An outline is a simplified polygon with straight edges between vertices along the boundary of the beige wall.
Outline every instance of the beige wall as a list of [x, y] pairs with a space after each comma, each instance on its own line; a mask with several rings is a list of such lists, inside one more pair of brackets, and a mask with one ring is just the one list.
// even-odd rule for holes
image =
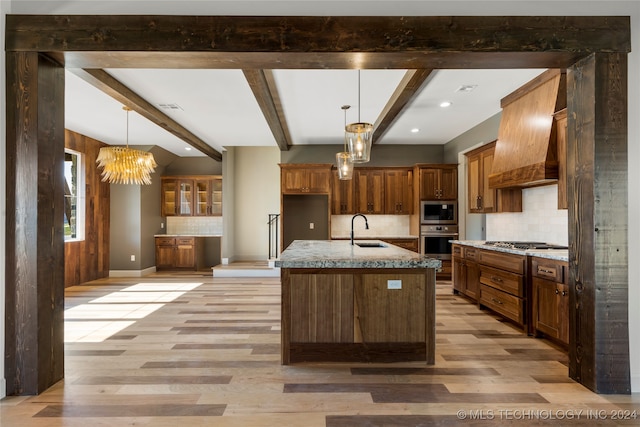
[[276, 147], [235, 147], [234, 178], [235, 183], [233, 190], [235, 196], [234, 217], [235, 224], [231, 235], [234, 240], [235, 250], [233, 254], [236, 260], [268, 260], [268, 228], [267, 223], [269, 213], [280, 213], [280, 170], [278, 164], [280, 160], [280, 150]]

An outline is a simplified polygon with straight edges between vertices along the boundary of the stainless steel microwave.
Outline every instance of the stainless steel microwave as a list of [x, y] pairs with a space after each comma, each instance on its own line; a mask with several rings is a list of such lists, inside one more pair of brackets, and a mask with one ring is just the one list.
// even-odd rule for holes
[[457, 224], [457, 202], [453, 201], [421, 201], [420, 208], [421, 224]]

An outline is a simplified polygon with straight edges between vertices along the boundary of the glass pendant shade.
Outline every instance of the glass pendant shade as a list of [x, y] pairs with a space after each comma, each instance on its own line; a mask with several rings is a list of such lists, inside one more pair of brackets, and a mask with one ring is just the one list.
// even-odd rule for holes
[[369, 163], [372, 143], [373, 129], [373, 125], [369, 123], [359, 123], [351, 123], [345, 127], [346, 137], [348, 145], [348, 150], [354, 163]]
[[349, 152], [337, 152], [336, 155], [336, 164], [338, 175], [340, 180], [348, 180], [352, 179], [353, 171], [353, 163]]

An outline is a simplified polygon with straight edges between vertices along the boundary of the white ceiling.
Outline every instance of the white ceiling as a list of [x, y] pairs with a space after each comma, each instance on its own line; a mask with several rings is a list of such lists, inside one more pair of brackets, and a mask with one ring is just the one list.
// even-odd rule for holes
[[[107, 69], [106, 71], [218, 151], [231, 146], [276, 146], [276, 142], [241, 70]], [[378, 144], [444, 144], [500, 111], [500, 99], [544, 71], [540, 69], [522, 70], [439, 70], [380, 140]], [[274, 70], [274, 75], [293, 145], [326, 144], [343, 144], [345, 117], [341, 105], [351, 105], [346, 118], [348, 123], [358, 121], [358, 72], [354, 70]], [[71, 72], [67, 72], [65, 110], [67, 128], [112, 145], [123, 145], [126, 141], [126, 115], [121, 104], [84, 81]], [[407, 70], [362, 70], [360, 77], [360, 120], [374, 123]], [[157, 145], [179, 156], [199, 156], [203, 155], [178, 138], [132, 111], [129, 118], [129, 145]], [[476, 89], [469, 93], [456, 91], [462, 85], [475, 85]], [[444, 99], [453, 103], [450, 107], [442, 109], [439, 105]], [[161, 107], [169, 103], [176, 109]], [[414, 127], [421, 131], [412, 134]]]

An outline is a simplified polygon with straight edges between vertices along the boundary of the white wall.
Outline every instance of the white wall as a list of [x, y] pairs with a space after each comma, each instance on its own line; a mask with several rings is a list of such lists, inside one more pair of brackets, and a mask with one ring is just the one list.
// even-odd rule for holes
[[235, 147], [235, 171], [234, 176], [235, 182], [234, 191], [237, 195], [235, 203], [235, 226], [232, 234], [235, 244], [235, 260], [268, 260], [268, 214], [280, 213], [280, 170], [278, 164], [280, 160], [280, 151], [278, 147]]
[[[629, 166], [640, 163], [640, 81], [636, 78], [640, 73], [640, 14], [640, 2], [591, 0], [539, 1], [515, 0], [509, 1], [432, 1], [428, 0], [414, 1], [332, 1], [320, 2], [311, 0], [285, 1], [164, 1], [105, 1], [101, 0], [83, 1], [49, 1], [5, 0], [0, 2], [1, 13], [40, 13], [63, 14], [70, 13], [107, 14], [128, 13], [147, 14], [288, 15], [391, 15], [395, 16], [424, 15], [473, 15], [477, 16], [532, 15], [557, 15], [561, 16], [584, 15], [617, 15], [632, 16], [632, 45], [635, 50], [629, 56]], [[629, 263], [629, 317], [632, 388], [634, 392], [640, 392], [640, 311], [637, 306], [640, 296], [640, 235], [640, 222], [632, 220], [640, 217], [640, 168], [629, 167], [629, 226], [629, 259], [634, 262]], [[4, 153], [0, 153], [3, 157], [0, 172], [2, 214], [5, 215]], [[4, 246], [0, 250], [1, 285], [0, 302], [4, 299]], [[5, 98], [1, 96], [2, 151], [5, 145], [4, 110]], [[254, 236], [249, 233], [242, 233], [242, 250], [238, 253], [251, 252], [245, 248]], [[0, 68], [4, 71], [5, 65], [4, 55], [0, 55]], [[0, 347], [4, 342], [4, 328], [0, 328]], [[0, 39], [4, 47], [4, 17]], [[240, 216], [235, 230], [242, 231]], [[4, 90], [4, 72], [0, 81]], [[246, 208], [243, 203], [238, 203], [239, 208]], [[5, 227], [3, 217], [0, 227]], [[249, 212], [239, 212], [241, 216]], [[2, 302], [0, 310], [5, 306]]]
[[523, 189], [523, 212], [517, 213], [486, 214], [486, 240], [519, 240], [536, 241], [564, 245], [568, 244], [568, 210], [557, 210], [557, 203], [558, 185], [549, 185], [547, 186]]

